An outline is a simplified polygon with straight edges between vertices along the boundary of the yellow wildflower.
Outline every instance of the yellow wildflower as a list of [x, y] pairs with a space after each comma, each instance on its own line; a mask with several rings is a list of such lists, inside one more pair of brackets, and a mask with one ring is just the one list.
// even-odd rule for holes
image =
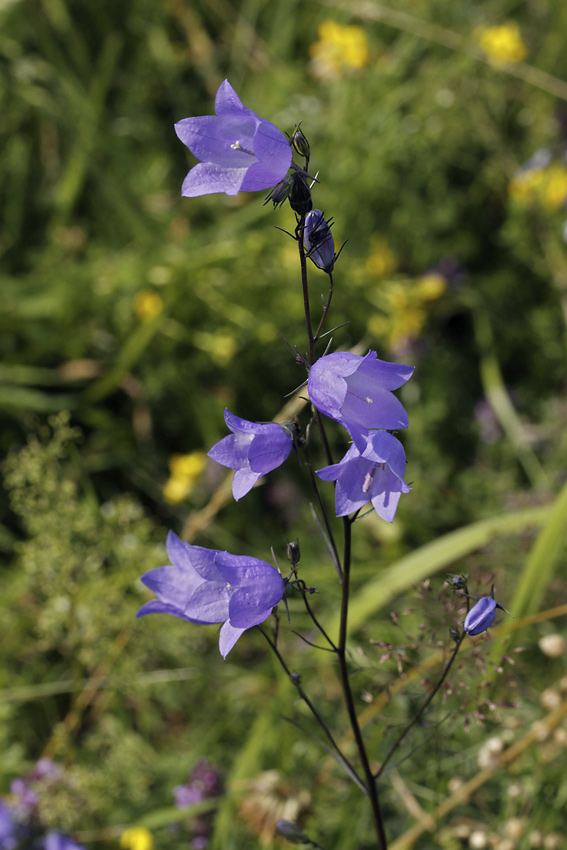
[[545, 168], [538, 168], [528, 169], [515, 175], [510, 182], [508, 189], [510, 196], [516, 201], [522, 204], [539, 203], [551, 210], [557, 210], [564, 206], [567, 200], [567, 168], [559, 162], [553, 162]]
[[120, 839], [120, 847], [126, 850], [153, 850], [154, 845], [152, 833], [147, 829], [143, 827], [132, 827], [125, 830]]
[[170, 477], [163, 486], [163, 499], [170, 504], [175, 504], [184, 500], [193, 490], [206, 464], [206, 456], [204, 452], [196, 451], [186, 455], [176, 454], [172, 455], [169, 462]]
[[481, 48], [488, 57], [495, 62], [510, 63], [517, 63], [523, 61], [527, 54], [527, 47], [521, 36], [518, 24], [514, 20], [500, 25], [477, 30], [476, 38]]
[[445, 291], [447, 287], [447, 282], [444, 276], [436, 272], [430, 272], [421, 277], [417, 283], [417, 293], [422, 301], [426, 301], [435, 300], [441, 296]]
[[369, 274], [375, 277], [384, 277], [390, 274], [395, 270], [397, 263], [396, 257], [385, 238], [379, 234], [375, 234], [371, 239], [370, 244], [370, 252], [366, 262], [366, 268]]
[[319, 40], [311, 45], [309, 51], [312, 58], [312, 69], [314, 76], [322, 80], [329, 80], [339, 77], [344, 70], [348, 72], [359, 70], [366, 66], [369, 60], [366, 34], [362, 28], [354, 25], [341, 25], [331, 20], [324, 20], [318, 28]]
[[399, 312], [394, 314], [390, 332], [390, 344], [393, 346], [407, 340], [416, 339], [422, 330], [426, 321], [426, 315], [424, 311], [417, 307], [411, 307], [402, 312]]
[[148, 321], [152, 319], [162, 311], [163, 307], [163, 302], [160, 296], [152, 290], [143, 290], [138, 292], [134, 300], [134, 309], [137, 316], [141, 321]]
[[238, 349], [238, 344], [233, 336], [219, 332], [213, 333], [202, 331], [193, 334], [193, 342], [210, 356], [219, 366], [224, 367], [232, 360]]
[[549, 208], [554, 210], [561, 209], [567, 200], [567, 169], [560, 162], [556, 162], [549, 165], [544, 174], [544, 180], [542, 184], [542, 202]]

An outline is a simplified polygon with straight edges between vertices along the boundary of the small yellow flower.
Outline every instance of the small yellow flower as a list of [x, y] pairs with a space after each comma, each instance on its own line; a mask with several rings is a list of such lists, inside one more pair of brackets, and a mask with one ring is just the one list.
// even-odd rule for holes
[[176, 454], [172, 455], [169, 461], [170, 476], [164, 485], [162, 493], [164, 500], [170, 504], [175, 504], [181, 502], [191, 494], [206, 464], [206, 454], [200, 451], [196, 451], [186, 455]]
[[551, 210], [557, 210], [563, 207], [567, 200], [567, 170], [564, 165], [558, 162], [553, 162], [545, 168], [535, 168], [526, 170], [514, 176], [510, 182], [508, 189], [510, 196], [516, 201], [521, 204], [539, 203]]
[[406, 287], [400, 283], [393, 283], [385, 293], [385, 296], [390, 306], [393, 311], [401, 312], [408, 308], [410, 301], [409, 293]]
[[143, 827], [132, 827], [125, 830], [120, 839], [120, 847], [126, 850], [153, 850], [154, 845], [152, 833], [147, 829]]
[[447, 282], [444, 276], [436, 272], [430, 272], [419, 279], [417, 283], [417, 294], [422, 301], [429, 301], [438, 299], [446, 290], [447, 286]]
[[193, 334], [193, 342], [210, 356], [219, 366], [224, 367], [232, 360], [238, 349], [238, 344], [236, 340], [233, 336], [219, 332], [213, 333], [202, 331]]
[[314, 76], [322, 80], [329, 80], [339, 77], [343, 71], [358, 71], [367, 65], [369, 60], [366, 34], [362, 28], [354, 25], [341, 25], [331, 20], [324, 20], [318, 28], [319, 39], [310, 46], [309, 51], [312, 58], [312, 68]]
[[521, 36], [519, 28], [516, 22], [510, 21], [499, 26], [495, 26], [477, 30], [475, 36], [481, 48], [490, 59], [496, 62], [509, 63], [517, 63], [523, 61], [527, 54], [527, 47]]
[[162, 311], [163, 307], [163, 302], [158, 294], [151, 290], [143, 290], [138, 292], [134, 300], [134, 309], [137, 316], [141, 321], [148, 321], [152, 319]]
[[567, 170], [559, 161], [551, 164], [545, 169], [542, 187], [542, 200], [545, 206], [551, 209], [556, 210], [564, 206], [567, 199]]
[[385, 277], [392, 273], [395, 269], [397, 264], [396, 256], [389, 246], [386, 239], [379, 234], [375, 234], [371, 239], [370, 246], [370, 252], [366, 261], [366, 268], [369, 274], [377, 278]]
[[394, 314], [390, 332], [390, 344], [395, 345], [407, 340], [417, 339], [424, 326], [426, 321], [426, 314], [422, 309], [415, 307], [410, 307], [404, 311]]
[[544, 178], [543, 175], [543, 169], [538, 168], [536, 169], [529, 169], [515, 175], [510, 182], [508, 188], [509, 196], [520, 203], [529, 203], [535, 200]]

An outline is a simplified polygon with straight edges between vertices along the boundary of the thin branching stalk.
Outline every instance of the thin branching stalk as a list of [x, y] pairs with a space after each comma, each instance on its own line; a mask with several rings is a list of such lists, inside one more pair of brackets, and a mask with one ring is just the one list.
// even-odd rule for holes
[[371, 807], [373, 820], [380, 850], [387, 850], [387, 841], [377, 792], [376, 781], [372, 771], [358, 719], [350, 682], [346, 652], [347, 628], [348, 614], [352, 540], [352, 520], [346, 516], [343, 521], [345, 538], [344, 543], [343, 572], [339, 638], [337, 651], [341, 684], [350, 724], [357, 747], [365, 778], [365, 784]]

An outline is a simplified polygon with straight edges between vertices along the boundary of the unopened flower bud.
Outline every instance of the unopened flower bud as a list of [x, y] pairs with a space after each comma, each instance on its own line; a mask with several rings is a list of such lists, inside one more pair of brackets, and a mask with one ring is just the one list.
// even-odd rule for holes
[[276, 833], [285, 838], [292, 843], [297, 844], [312, 844], [312, 842], [308, 835], [294, 823], [284, 819], [277, 820], [276, 829]]
[[466, 581], [462, 575], [453, 575], [450, 581], [451, 586], [456, 589], [461, 589], [466, 588]]
[[514, 616], [494, 600], [494, 586], [492, 586], [490, 597], [481, 597], [466, 616], [464, 624], [464, 631], [470, 635], [474, 636], [479, 634], [491, 627], [494, 622], [497, 608], [502, 610], [510, 616]]
[[325, 219], [322, 212], [318, 210], [312, 210], [306, 217], [304, 231], [304, 241], [308, 256], [314, 263], [319, 268], [331, 274], [334, 264], [336, 258], [334, 242], [329, 223]]
[[300, 127], [301, 120], [296, 126], [291, 139], [291, 144], [298, 154], [302, 156], [306, 159], [309, 159], [310, 155], [310, 146], [308, 141]]
[[293, 174], [286, 177], [270, 190], [264, 202], [264, 205], [270, 201], [274, 204], [274, 209], [279, 206], [282, 205], [289, 196], [294, 182], [294, 176]]
[[302, 173], [296, 171], [291, 175], [292, 185], [289, 195], [289, 201], [293, 210], [300, 216], [309, 213], [312, 209], [311, 191], [306, 178]]
[[497, 604], [495, 600], [490, 597], [482, 597], [473, 607], [466, 616], [464, 626], [464, 631], [472, 636], [479, 634], [491, 627], [495, 619]]
[[299, 562], [300, 560], [300, 549], [298, 541], [288, 541], [286, 549], [286, 554], [288, 559], [294, 568]]

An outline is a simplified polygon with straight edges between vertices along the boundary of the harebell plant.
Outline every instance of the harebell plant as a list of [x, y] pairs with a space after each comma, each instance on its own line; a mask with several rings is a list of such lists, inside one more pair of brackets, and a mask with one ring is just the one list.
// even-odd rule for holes
[[[254, 423], [226, 409], [225, 421], [230, 433], [210, 449], [209, 458], [234, 471], [233, 499], [242, 500], [260, 479], [286, 462], [293, 449], [304, 461], [318, 508], [320, 526], [340, 588], [339, 635], [329, 634], [309, 599], [312, 588], [299, 572], [299, 544], [288, 544], [289, 573], [282, 576], [277, 566], [246, 554], [234, 554], [187, 544], [170, 531], [166, 544], [170, 565], [150, 570], [141, 580], [158, 597], [146, 603], [137, 614], [170, 614], [195, 625], [220, 624], [219, 649], [225, 659], [245, 631], [259, 630], [323, 733], [327, 750], [366, 797], [378, 848], [387, 850], [389, 831], [380, 801], [378, 780], [412, 727], [418, 722], [443, 683], [466, 636], [481, 634], [493, 624], [498, 605], [492, 595], [481, 599], [470, 609], [466, 579], [456, 575], [449, 584], [467, 601], [465, 626], [450, 630], [455, 645], [436, 685], [429, 691], [417, 713], [396, 738], [380, 766], [368, 748], [359, 719], [360, 709], [352, 692], [352, 662], [347, 651], [347, 626], [352, 570], [352, 534], [356, 521], [372, 510], [385, 522], [392, 523], [401, 497], [411, 493], [406, 477], [406, 456], [399, 434], [410, 425], [407, 412], [395, 392], [411, 379], [413, 366], [383, 361], [373, 349], [362, 355], [345, 350], [326, 351], [333, 344], [327, 327], [334, 289], [334, 271], [342, 249], [336, 249], [331, 220], [325, 211], [313, 208], [312, 193], [318, 182], [310, 173], [311, 146], [299, 124], [289, 136], [242, 104], [227, 79], [217, 91], [214, 115], [183, 119], [176, 124], [176, 134], [198, 160], [183, 180], [182, 195], [190, 197], [213, 193], [267, 190], [274, 209], [289, 203], [295, 219], [287, 234], [296, 242], [306, 335], [305, 349], [296, 351], [295, 360], [303, 369], [310, 406], [307, 423]], [[341, 686], [346, 720], [356, 745], [356, 758], [347, 757], [340, 743], [345, 729], [331, 730], [323, 709], [315, 705], [297, 672], [293, 672], [280, 647], [278, 613], [292, 593], [299, 595], [323, 646], [312, 645], [313, 651], [324, 650], [333, 654]], [[308, 260], [329, 279], [326, 293], [316, 318], [309, 299]], [[326, 836], [309, 837], [300, 826], [283, 819], [277, 827], [282, 837], [305, 846], [324, 847]], [[342, 429], [343, 442], [350, 445], [342, 458], [333, 458], [327, 433], [329, 428]], [[322, 488], [333, 486], [334, 481], [335, 519], [326, 507], [334, 501], [324, 496]], [[312, 453], [325, 460], [316, 464], [311, 461]]]

